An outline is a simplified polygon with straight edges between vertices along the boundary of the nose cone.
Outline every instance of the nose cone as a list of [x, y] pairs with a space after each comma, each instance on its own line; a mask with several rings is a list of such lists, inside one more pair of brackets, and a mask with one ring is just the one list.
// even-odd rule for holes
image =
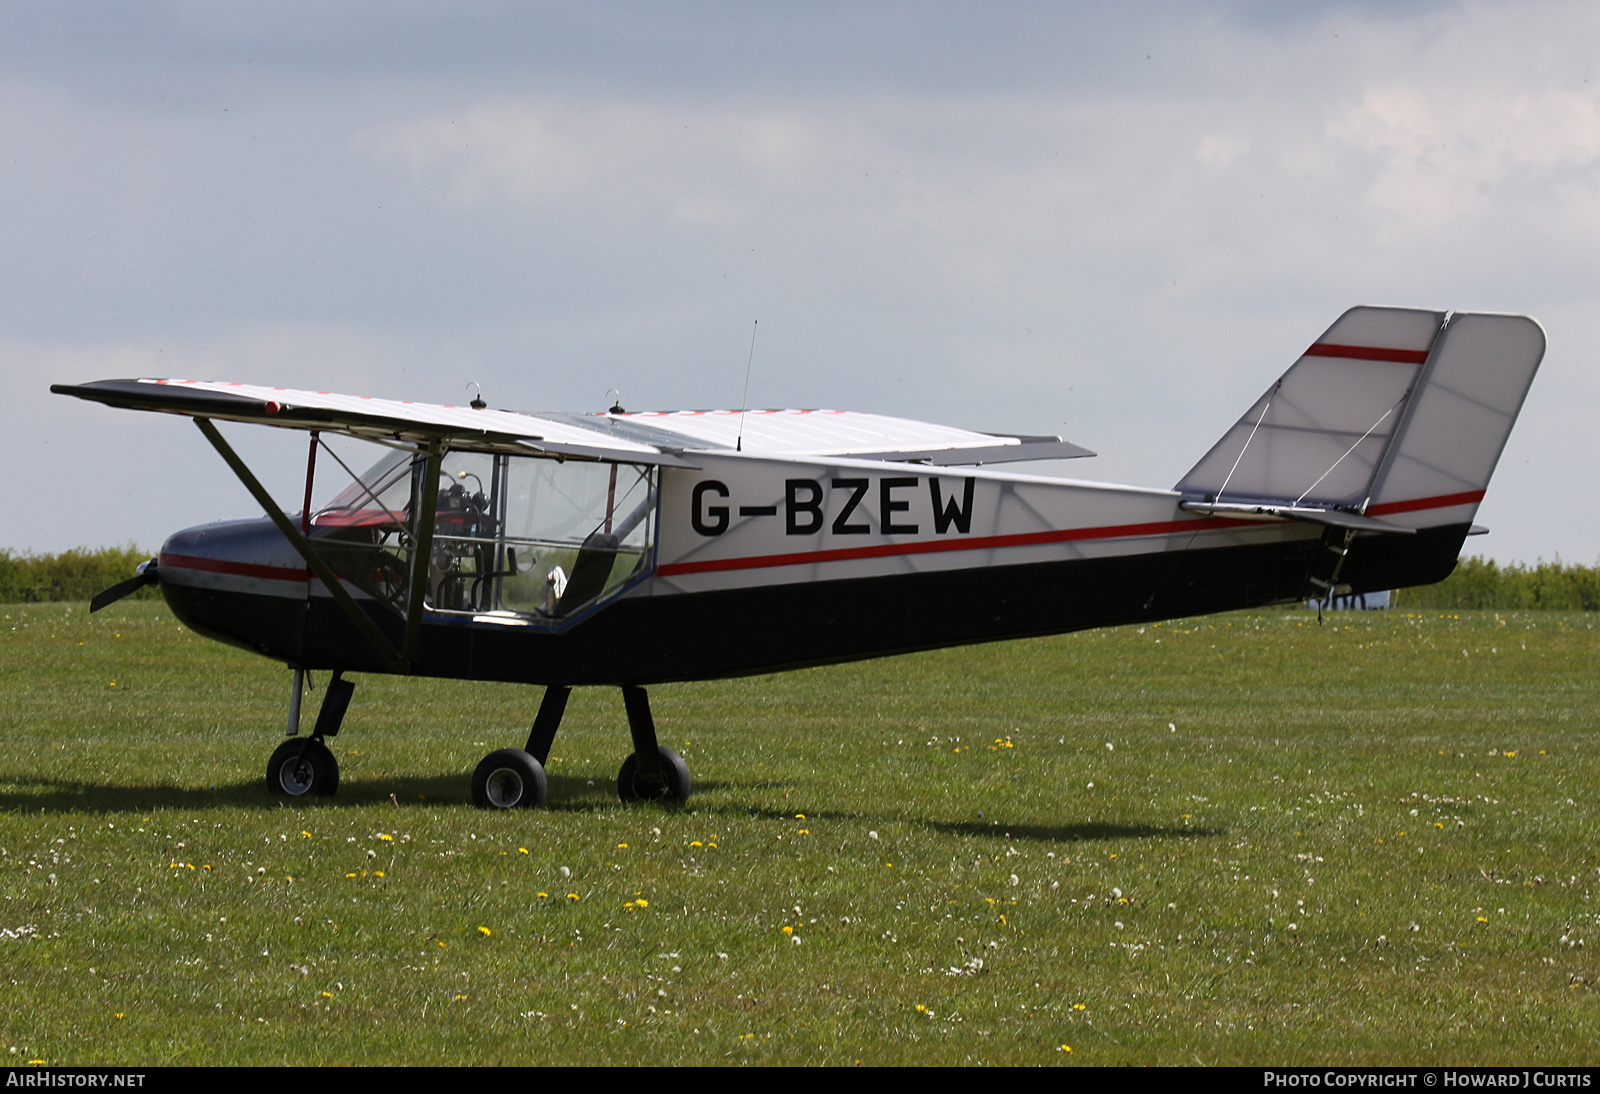
[[218, 522], [189, 528], [172, 535], [162, 547], [159, 562], [161, 592], [179, 619], [200, 634], [288, 662], [298, 661], [303, 640], [309, 580], [303, 561], [269, 519]]

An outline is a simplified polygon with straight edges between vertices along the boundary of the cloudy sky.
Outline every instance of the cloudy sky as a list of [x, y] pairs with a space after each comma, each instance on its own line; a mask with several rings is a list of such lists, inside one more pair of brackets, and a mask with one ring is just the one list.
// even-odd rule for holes
[[[856, 408], [985, 429], [1059, 434], [1102, 453], [1060, 473], [1169, 487], [1339, 313], [1356, 302], [1531, 313], [1546, 326], [1550, 349], [1478, 518], [1493, 531], [1468, 546], [1502, 560], [1600, 559], [1594, 468], [1600, 465], [1600, 7], [1592, 4], [968, 3], [278, 3], [12, 4], [0, 9], [0, 421], [11, 457], [0, 547], [37, 551], [131, 542], [152, 550], [177, 527], [254, 511], [249, 497], [186, 422], [49, 396], [49, 383], [144, 375], [236, 380], [453, 403], [476, 381], [494, 406], [599, 410], [615, 388], [630, 408], [738, 406], [752, 329], [759, 318], [751, 404]], [[230, 434], [292, 508], [303, 470], [304, 437], [236, 426]]]

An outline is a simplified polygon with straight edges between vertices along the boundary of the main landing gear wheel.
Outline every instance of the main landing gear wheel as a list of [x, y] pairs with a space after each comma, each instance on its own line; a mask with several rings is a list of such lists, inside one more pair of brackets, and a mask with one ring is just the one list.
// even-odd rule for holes
[[618, 793], [623, 802], [653, 801], [681, 804], [687, 803], [691, 790], [691, 777], [687, 764], [679, 754], [665, 747], [657, 747], [664, 783], [653, 783], [640, 773], [637, 754], [631, 754], [624, 762], [618, 775]]
[[329, 796], [334, 794], [338, 786], [339, 774], [337, 762], [333, 754], [320, 740], [291, 738], [281, 743], [272, 753], [267, 767], [266, 780], [268, 790], [275, 795], [296, 798], [308, 796]]
[[520, 749], [500, 749], [486, 756], [477, 767], [472, 777], [471, 791], [474, 804], [480, 808], [493, 809], [530, 808], [544, 804], [547, 794], [547, 776], [540, 762], [528, 752]]

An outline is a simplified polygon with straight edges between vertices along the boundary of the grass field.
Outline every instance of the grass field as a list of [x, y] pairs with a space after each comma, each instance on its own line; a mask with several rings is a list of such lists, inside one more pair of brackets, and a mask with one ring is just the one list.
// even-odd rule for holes
[[80, 604], [4, 608], [0, 667], [0, 1054], [54, 1064], [567, 1063], [1591, 1063], [1600, 1058], [1600, 977], [1584, 943], [1597, 936], [1597, 636], [1591, 614], [1461, 612], [1237, 615], [950, 651], [739, 681], [652, 690], [663, 742], [687, 756], [698, 786], [688, 810], [620, 806], [613, 785], [628, 739], [615, 691], [576, 691], [552, 760], [549, 807], [492, 815], [469, 806], [467, 776], [484, 752], [524, 740], [537, 689], [362, 677], [336, 749], [343, 777], [336, 799], [289, 807], [265, 793], [261, 771], [281, 729], [289, 675], [279, 667], [185, 633], [160, 602], [123, 602], [90, 620]]

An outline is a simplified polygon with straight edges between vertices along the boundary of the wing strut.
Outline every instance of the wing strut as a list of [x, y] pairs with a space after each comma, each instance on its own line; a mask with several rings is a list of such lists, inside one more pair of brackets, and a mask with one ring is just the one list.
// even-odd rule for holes
[[[307, 539], [284, 513], [208, 418], [197, 416], [192, 420], [289, 542], [302, 557], [357, 628], [390, 665], [392, 671], [404, 672], [410, 657], [402, 657], [367, 614], [361, 610], [332, 569], [314, 550]], [[421, 560], [423, 579], [432, 535], [432, 504], [437, 494], [437, 474], [427, 492], [429, 504], [423, 515], [425, 525], [414, 560]], [[412, 635], [420, 635], [419, 585], [413, 573], [412, 613], [408, 614], [407, 652], [414, 657], [416, 642]], [[430, 466], [436, 473], [440, 457], [438, 441], [430, 446], [428, 457]]]
[[407, 628], [401, 661], [406, 667], [415, 662], [419, 650], [424, 601], [427, 588], [438, 497], [438, 488], [445, 442], [436, 438], [429, 441], [426, 452], [421, 505], [418, 515], [407, 611]]

